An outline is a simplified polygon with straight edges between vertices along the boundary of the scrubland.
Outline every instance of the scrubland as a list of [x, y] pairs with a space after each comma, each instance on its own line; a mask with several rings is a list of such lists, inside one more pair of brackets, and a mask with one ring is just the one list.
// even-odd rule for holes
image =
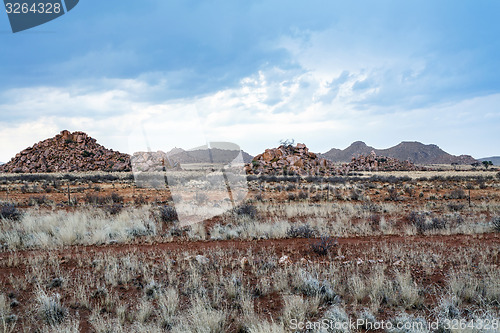
[[[500, 177], [497, 172], [456, 172], [449, 170], [446, 174], [360, 173], [346, 177], [248, 176], [248, 194], [229, 210], [205, 194], [211, 180], [198, 180], [203, 171], [186, 178], [186, 187], [193, 186], [186, 197], [174, 199], [167, 190], [136, 188], [132, 174], [92, 174], [0, 175], [0, 332], [291, 332], [300, 331], [323, 332], [373, 331], [402, 332], [498, 332], [500, 309]], [[179, 223], [176, 208], [181, 203], [185, 209], [216, 206], [216, 214], [202, 222], [186, 225]], [[392, 327], [376, 327], [382, 322], [391, 323]], [[358, 326], [341, 325], [354, 321]]]

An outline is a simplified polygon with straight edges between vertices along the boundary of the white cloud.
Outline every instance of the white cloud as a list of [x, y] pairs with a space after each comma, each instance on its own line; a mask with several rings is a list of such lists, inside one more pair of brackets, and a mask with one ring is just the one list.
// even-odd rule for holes
[[[379, 148], [384, 148], [398, 143], [403, 140], [417, 140], [426, 143], [435, 143], [454, 154], [472, 153], [475, 157], [498, 154], [499, 138], [493, 134], [499, 117], [496, 107], [500, 102], [500, 94], [473, 98], [462, 101], [410, 109], [400, 109], [396, 111], [380, 112], [379, 106], [358, 108], [353, 101], [362, 98], [370, 88], [372, 78], [363, 74], [339, 73], [337, 81], [328, 81], [311, 71], [285, 70], [278, 68], [260, 71], [242, 80], [238, 86], [208, 95], [179, 100], [150, 101], [150, 89], [158, 95], [161, 89], [141, 79], [129, 80], [106, 80], [97, 89], [95, 85], [74, 87], [40, 87], [11, 90], [11, 97], [0, 106], [1, 114], [7, 114], [0, 123], [0, 160], [5, 162], [21, 150], [64, 129], [85, 131], [107, 147], [129, 153], [146, 148], [167, 150], [175, 147], [189, 148], [202, 145], [209, 141], [231, 141], [254, 155], [269, 147], [277, 145], [280, 139], [293, 138], [298, 142], [305, 142], [314, 151], [323, 152], [333, 147], [344, 148], [357, 139]], [[351, 89], [355, 82], [365, 82], [365, 89]], [[338, 92], [331, 96], [332, 85], [337, 85]], [[142, 127], [147, 134], [149, 145], [144, 139]], [[485, 132], [492, 133], [485, 144]], [[14, 113], [24, 113], [18, 118]]]

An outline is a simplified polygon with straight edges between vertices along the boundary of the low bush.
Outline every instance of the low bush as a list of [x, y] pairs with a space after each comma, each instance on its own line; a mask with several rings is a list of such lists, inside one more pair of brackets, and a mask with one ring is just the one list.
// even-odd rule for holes
[[257, 216], [257, 210], [255, 206], [248, 203], [245, 203], [235, 208], [235, 211], [236, 215], [241, 216], [247, 216], [253, 219], [255, 219]]
[[396, 187], [392, 187], [388, 189], [388, 198], [387, 196], [386, 200], [394, 201], [398, 201], [399, 199], [399, 193]]
[[85, 196], [84, 201], [88, 204], [98, 205], [119, 204], [123, 203], [124, 200], [122, 196], [115, 192], [114, 192], [109, 195], [105, 196], [100, 196], [95, 194], [87, 193]]
[[115, 204], [111, 204], [104, 206], [104, 210], [110, 215], [115, 215], [119, 214], [122, 210], [124, 206], [123, 205], [118, 203], [113, 203]]
[[316, 232], [315, 230], [308, 225], [304, 225], [296, 227], [294, 226], [290, 227], [287, 231], [287, 237], [292, 238], [311, 238], [315, 236]]
[[305, 191], [301, 190], [298, 194], [298, 198], [301, 200], [304, 200], [308, 198], [309, 194]]
[[12, 204], [8, 203], [5, 203], [0, 205], [0, 218], [14, 220], [18, 220], [21, 216], [21, 212]]
[[38, 205], [38, 206], [51, 203], [51, 201], [47, 196], [43, 195], [39, 196], [30, 196], [29, 201], [29, 205], [32, 206]]
[[493, 227], [496, 232], [500, 232], [500, 216], [496, 216], [498, 217], [494, 217], [492, 220]]
[[205, 193], [199, 192], [198, 191], [195, 195], [195, 199], [196, 203], [200, 205], [206, 203], [208, 201], [208, 197]]
[[329, 236], [323, 236], [318, 240], [312, 241], [310, 244], [312, 251], [317, 254], [323, 256], [327, 255], [330, 251], [330, 250], [338, 245], [338, 241]]
[[[427, 231], [434, 230], [441, 230], [446, 228], [448, 224], [448, 220], [444, 218], [437, 217], [427, 218], [425, 213], [417, 212], [414, 211], [409, 214], [408, 219], [410, 223], [416, 227], [418, 233], [423, 233]], [[463, 222], [460, 215], [455, 222], [459, 224]]]
[[446, 197], [450, 199], [463, 199], [467, 198], [467, 195], [466, 195], [464, 190], [462, 189], [454, 189], [456, 190], [452, 190]]
[[37, 301], [39, 306], [38, 311], [39, 315], [43, 321], [45, 321], [48, 325], [53, 326], [57, 325], [63, 322], [66, 317], [68, 313], [67, 309], [62, 306], [59, 299], [58, 295], [53, 296], [49, 296], [41, 290], [37, 296]]
[[334, 302], [339, 299], [339, 298], [333, 290], [329, 282], [327, 281], [320, 282], [317, 278], [315, 278], [310, 274], [305, 272], [301, 272], [301, 277], [302, 283], [298, 287], [298, 291], [302, 293], [307, 296], [319, 296], [324, 303], [330, 303]]
[[162, 206], [160, 207], [159, 208], [159, 215], [160, 219], [162, 222], [167, 223], [178, 221], [178, 215], [176, 211], [175, 207], [169, 206]]

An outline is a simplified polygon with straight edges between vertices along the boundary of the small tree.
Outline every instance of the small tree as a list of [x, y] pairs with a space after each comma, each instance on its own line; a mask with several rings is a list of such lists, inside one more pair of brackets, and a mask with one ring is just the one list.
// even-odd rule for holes
[[488, 167], [493, 165], [492, 161], [482, 161], [482, 163], [486, 170], [487, 168], [488, 170]]
[[286, 147], [291, 146], [293, 146], [294, 142], [294, 139], [283, 139], [279, 141], [280, 145], [282, 145]]

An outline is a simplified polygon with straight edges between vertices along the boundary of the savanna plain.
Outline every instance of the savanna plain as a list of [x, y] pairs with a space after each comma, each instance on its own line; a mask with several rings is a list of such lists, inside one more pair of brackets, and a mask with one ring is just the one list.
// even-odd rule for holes
[[228, 200], [211, 206], [217, 213], [201, 222], [185, 225], [179, 221], [177, 210], [210, 205], [212, 197], [203, 193], [214, 185], [205, 170], [193, 170], [193, 176], [183, 176], [186, 187], [194, 189], [181, 198], [173, 198], [167, 189], [137, 188], [133, 173], [0, 174], [0, 332], [345, 332], [500, 332], [500, 172], [489, 169], [476, 171], [360, 172], [338, 177], [247, 175], [248, 193], [233, 206]]

